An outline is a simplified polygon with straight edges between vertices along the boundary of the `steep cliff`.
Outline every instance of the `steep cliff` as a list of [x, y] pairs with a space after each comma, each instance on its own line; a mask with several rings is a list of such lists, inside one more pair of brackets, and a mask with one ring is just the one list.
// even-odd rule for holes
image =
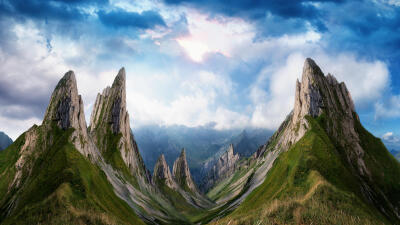
[[167, 164], [164, 155], [162, 154], [158, 159], [153, 171], [153, 181], [155, 184], [162, 183], [166, 185], [170, 188], [172, 189], [176, 189], [178, 187], [172, 177], [169, 166]]
[[215, 185], [214, 184], [219, 182], [224, 179], [231, 176], [234, 172], [235, 173], [238, 166], [239, 158], [239, 154], [234, 154], [234, 149], [233, 144], [230, 144], [230, 145], [227, 151], [222, 155], [218, 159], [211, 169], [205, 177], [203, 187], [206, 191], [207, 190]]
[[[271, 221], [277, 224], [369, 224], [380, 224], [399, 223], [400, 187], [400, 165], [390, 154], [381, 142], [362, 127], [349, 92], [344, 83], [340, 83], [330, 74], [325, 76], [313, 60], [308, 58], [304, 64], [301, 83], [296, 81], [295, 107], [276, 132], [265, 145], [261, 146], [247, 163], [249, 169], [245, 169], [243, 174], [251, 173], [238, 195], [232, 197], [237, 200], [233, 203], [228, 202], [221, 212], [226, 213], [233, 210], [231, 214], [223, 219], [214, 221], [215, 224], [267, 223]], [[240, 186], [229, 183], [225, 189]], [[242, 179], [247, 176], [243, 175], [238, 180]]]
[[77, 91], [77, 87], [74, 73], [70, 70], [58, 83], [52, 95], [41, 126], [35, 125], [23, 134], [10, 146], [0, 153], [0, 224], [86, 224], [90, 223], [103, 224], [143, 224], [132, 209], [121, 199], [115, 195], [113, 188], [97, 165], [101, 160], [100, 154], [87, 133], [82, 101]]
[[91, 116], [90, 129], [90, 134], [106, 161], [115, 167], [121, 169], [120, 160], [121, 158], [133, 176], [134, 175], [137, 179], [138, 184], [142, 186], [150, 183], [150, 175], [145, 167], [141, 156], [140, 156], [138, 148], [130, 127], [129, 115], [126, 109], [126, 78], [125, 69], [121, 67], [111, 87], [108, 87], [103, 90], [102, 94], [98, 93]]
[[173, 178], [182, 189], [194, 192], [198, 192], [197, 188], [192, 180], [188, 165], [186, 158], [186, 153], [185, 149], [182, 149], [180, 156], [178, 157], [174, 163], [173, 168]]

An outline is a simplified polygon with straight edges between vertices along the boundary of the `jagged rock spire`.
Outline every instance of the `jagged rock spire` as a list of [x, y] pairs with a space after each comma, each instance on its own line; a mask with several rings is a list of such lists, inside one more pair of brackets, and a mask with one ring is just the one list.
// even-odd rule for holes
[[161, 154], [156, 163], [154, 168], [153, 175], [153, 182], [156, 184], [160, 183], [158, 182], [162, 182], [165, 184], [169, 187], [174, 189], [175, 187], [176, 189], [176, 184], [172, 178], [172, 177], [169, 166], [168, 165], [163, 154]]
[[117, 147], [121, 154], [123, 160], [132, 173], [142, 181], [146, 183], [150, 183], [150, 175], [146, 169], [143, 161], [141, 157], [135, 140], [131, 131], [129, 120], [129, 115], [126, 109], [126, 78], [125, 69], [121, 67], [111, 87], [108, 87], [103, 90], [102, 94], [98, 93], [91, 117], [90, 128], [90, 132], [101, 152], [105, 152], [109, 146], [106, 139], [104, 139], [104, 135], [109, 134], [115, 137], [121, 134]]
[[65, 130], [72, 127], [74, 128], [78, 128], [80, 124], [79, 123], [81, 118], [84, 118], [83, 108], [81, 108], [82, 104], [81, 96], [78, 95], [78, 93], [75, 75], [73, 71], [68, 71], [58, 83], [52, 94], [50, 102], [44, 117], [43, 124], [49, 124], [53, 121], [56, 122], [59, 127]]
[[185, 149], [182, 149], [180, 156], [178, 157], [174, 163], [173, 168], [173, 177], [177, 184], [181, 186], [185, 191], [188, 187], [188, 189], [192, 191], [197, 192], [197, 189], [192, 179], [186, 158], [186, 153]]
[[220, 157], [210, 170], [206, 176], [206, 178], [203, 185], [204, 189], [208, 190], [210, 188], [216, 183], [232, 175], [236, 170], [239, 160], [240, 157], [238, 153], [234, 155], [234, 148], [233, 144], [230, 144], [227, 151], [223, 154]]
[[304, 63], [302, 78], [301, 82], [296, 81], [295, 103], [293, 111], [291, 113], [279, 129], [276, 135], [282, 136], [277, 143], [277, 147], [281, 147], [286, 150], [292, 144], [297, 142], [305, 134], [309, 127], [309, 125], [306, 116], [316, 117], [324, 113], [328, 116], [337, 116], [351, 120], [352, 120], [354, 114], [357, 120], [358, 118], [355, 112], [354, 105], [349, 92], [344, 83], [338, 83], [336, 79], [333, 75], [329, 74], [326, 77], [314, 60], [307, 58]]
[[326, 77], [313, 59], [307, 58], [305, 61], [303, 69], [302, 79], [301, 84], [298, 80], [296, 83], [296, 90], [295, 103], [293, 115], [293, 120], [304, 117], [305, 115], [309, 115], [313, 117], [317, 117], [326, 109], [325, 111], [345, 112], [349, 114], [355, 113], [354, 105], [349, 92], [346, 86], [343, 82], [339, 84], [334, 76], [329, 73]]
[[93, 143], [89, 140], [85, 118], [83, 102], [81, 97], [78, 93], [75, 75], [73, 71], [68, 71], [58, 83], [53, 92], [43, 120], [43, 125], [47, 126], [51, 126], [51, 123], [56, 123], [58, 127], [65, 130], [69, 128], [75, 128], [70, 138], [72, 142], [78, 151], [87, 156], [91, 155], [92, 158], [97, 158], [97, 152]]

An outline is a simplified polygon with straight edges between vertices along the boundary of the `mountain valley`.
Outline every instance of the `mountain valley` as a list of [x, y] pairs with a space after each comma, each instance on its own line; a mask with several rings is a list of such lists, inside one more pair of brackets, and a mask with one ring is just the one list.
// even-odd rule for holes
[[0, 153], [0, 224], [237, 224], [400, 224], [400, 164], [390, 153], [379, 138], [375, 137], [362, 126], [349, 91], [343, 82], [339, 83], [332, 74], [325, 75], [313, 59], [307, 58], [304, 63], [301, 81], [297, 80], [294, 107], [275, 133], [261, 129], [213, 132], [210, 128], [204, 127], [197, 130], [181, 126], [137, 130], [130, 127], [130, 116], [127, 111], [126, 76], [125, 68], [121, 68], [111, 85], [98, 94], [91, 114], [89, 127], [86, 123], [82, 97], [78, 93], [77, 82], [73, 71], [68, 71], [58, 83], [52, 94], [41, 125], [34, 125]]

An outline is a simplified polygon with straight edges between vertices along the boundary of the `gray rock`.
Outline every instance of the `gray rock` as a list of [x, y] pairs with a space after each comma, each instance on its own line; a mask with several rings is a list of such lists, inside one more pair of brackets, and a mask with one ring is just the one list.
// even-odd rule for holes
[[111, 87], [108, 87], [103, 90], [102, 94], [98, 93], [91, 116], [90, 129], [90, 134], [102, 153], [109, 144], [106, 139], [97, 137], [104, 137], [109, 131], [114, 135], [122, 134], [117, 147], [121, 154], [122, 158], [132, 174], [138, 177], [138, 181], [142, 186], [146, 186], [151, 183], [151, 177], [144, 164], [138, 150], [137, 144], [131, 131], [129, 119], [129, 115], [126, 109], [126, 78], [125, 69], [121, 67]]
[[204, 189], [207, 190], [215, 184], [224, 179], [230, 176], [235, 172], [238, 167], [239, 157], [240, 159], [239, 154], [234, 154], [234, 148], [232, 144], [231, 143], [227, 151], [222, 155], [220, 157], [210, 170], [205, 178], [205, 180]]
[[153, 173], [153, 182], [156, 184], [160, 182], [164, 183], [165, 184], [172, 189], [176, 189], [177, 187], [177, 185], [173, 179], [171, 174], [170, 169], [167, 163], [163, 154], [158, 158], [157, 164], [156, 162]]
[[75, 128], [70, 138], [71, 141], [79, 152], [92, 159], [97, 159], [99, 155], [97, 149], [89, 137], [86, 124], [84, 110], [84, 106], [80, 95], [78, 95], [77, 85], [75, 75], [73, 71], [68, 71], [58, 83], [53, 92], [42, 123], [47, 129], [51, 129], [52, 123], [56, 123], [58, 127], [64, 130], [71, 128]]
[[190, 190], [194, 192], [198, 192], [197, 188], [194, 183], [192, 179], [186, 158], [186, 153], [185, 149], [182, 149], [182, 151], [180, 155], [176, 160], [174, 163], [173, 168], [173, 178], [179, 186], [185, 190], [188, 188]]

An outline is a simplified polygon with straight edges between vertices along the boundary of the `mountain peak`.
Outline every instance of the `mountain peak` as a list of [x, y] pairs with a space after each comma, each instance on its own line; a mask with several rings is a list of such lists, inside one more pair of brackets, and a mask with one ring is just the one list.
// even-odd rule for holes
[[[130, 132], [129, 118], [129, 114], [126, 110], [126, 88], [125, 69], [121, 68], [118, 73], [113, 82], [112, 87], [108, 87], [103, 90], [102, 94], [98, 93], [95, 103], [91, 117], [90, 125], [91, 129], [95, 129], [96, 127], [104, 122], [111, 124], [113, 134], [121, 133], [120, 132], [128, 136]], [[104, 114], [101, 114], [102, 109], [106, 110]], [[99, 117], [102, 116], [102, 118]]]
[[[304, 63], [301, 83], [298, 79], [296, 82], [295, 101], [294, 108], [292, 112], [279, 130], [285, 132], [285, 133], [280, 140], [279, 146], [285, 146], [286, 149], [293, 143], [297, 142], [306, 132], [308, 130], [309, 126], [306, 116], [317, 117], [324, 113], [325, 113], [332, 118], [348, 117], [350, 124], [355, 114], [354, 105], [349, 92], [343, 82], [339, 83], [333, 75], [329, 74], [326, 77], [314, 60], [307, 58]], [[289, 129], [284, 129], [285, 127], [289, 127]]]
[[52, 123], [52, 121], [56, 122], [59, 127], [65, 130], [72, 127], [76, 128], [77, 124], [79, 120], [80, 112], [83, 108], [81, 110], [80, 104], [82, 100], [78, 93], [75, 75], [73, 71], [68, 71], [60, 80], [53, 91], [49, 105], [46, 111], [43, 123], [48, 124]]
[[184, 148], [183, 148], [180, 155], [176, 160], [174, 163], [173, 168], [173, 175], [174, 179], [184, 190], [187, 188], [193, 191], [197, 191], [197, 189], [192, 179], [186, 158], [186, 152]]
[[119, 71], [117, 75], [114, 80], [112, 87], [120, 86], [121, 88], [125, 89], [126, 81], [126, 76], [125, 69], [123, 66]]
[[77, 150], [86, 156], [90, 154], [95, 158], [97, 154], [92, 142], [89, 141], [82, 98], [78, 93], [77, 84], [74, 72], [70, 70], [60, 79], [53, 92], [43, 120], [43, 125], [50, 127], [51, 123], [56, 123], [58, 127], [64, 130], [71, 128], [74, 128], [74, 132], [71, 136], [71, 140]]
[[303, 69], [302, 79], [301, 84], [298, 80], [296, 83], [296, 95], [294, 113], [295, 116], [301, 116], [310, 115], [314, 117], [320, 115], [323, 104], [322, 97], [320, 92], [320, 88], [324, 88], [323, 81], [325, 78], [321, 70], [313, 59], [307, 58], [305, 61]]
[[321, 69], [320, 68], [313, 59], [309, 58], [306, 58], [305, 63], [304, 61], [303, 71], [303, 75], [308, 73], [304, 73], [308, 71], [312, 73], [309, 74], [316, 74], [321, 75], [322, 73]]
[[185, 161], [186, 159], [186, 151], [184, 147], [181, 151], [180, 156], [179, 157], [184, 159]]
[[103, 90], [102, 94], [98, 93], [93, 110], [91, 115], [90, 130], [91, 135], [95, 137], [101, 137], [110, 134], [110, 140], [97, 138], [94, 139], [101, 151], [105, 151], [105, 146], [112, 144], [108, 142], [119, 135], [121, 135], [119, 139], [116, 147], [121, 155], [126, 165], [132, 173], [137, 174], [143, 182], [147, 183], [150, 182], [150, 176], [145, 167], [141, 157], [135, 140], [131, 132], [129, 115], [126, 109], [126, 80], [125, 69], [121, 68], [115, 78], [111, 87], [108, 87]]
[[173, 188], [177, 187], [176, 186], [175, 182], [173, 181], [169, 166], [168, 165], [165, 159], [164, 154], [161, 154], [158, 159], [155, 165], [153, 175], [153, 180], [155, 184], [159, 184], [157, 183], [161, 182], [165, 183], [168, 187]]

